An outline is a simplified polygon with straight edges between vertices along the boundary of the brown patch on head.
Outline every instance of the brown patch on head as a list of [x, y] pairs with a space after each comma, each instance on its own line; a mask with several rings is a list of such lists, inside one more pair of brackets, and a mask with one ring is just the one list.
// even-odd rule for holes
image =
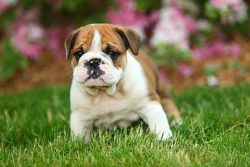
[[75, 42], [75, 44], [72, 50], [73, 53], [77, 51], [82, 50], [84, 53], [88, 51], [91, 45], [92, 40], [94, 35], [94, 31], [88, 26], [86, 26], [79, 29], [79, 31], [78, 36]]
[[126, 52], [129, 48], [133, 54], [136, 55], [138, 54], [140, 39], [139, 35], [134, 31], [128, 28], [114, 25], [110, 24], [90, 24], [72, 32], [68, 37], [65, 42], [65, 43], [67, 58], [72, 57], [72, 65], [73, 67], [77, 65], [77, 61], [73, 56], [76, 52], [80, 51], [87, 52], [89, 49], [91, 45], [95, 30], [98, 30], [101, 36], [101, 41], [102, 45], [101, 48], [104, 53], [109, 53], [107, 52], [112, 51], [120, 55], [114, 60], [113, 61], [114, 65], [117, 67], [123, 68], [125, 66], [126, 62]]
[[[102, 42], [103, 44], [108, 41], [112, 43], [113, 42], [114, 47], [122, 47], [122, 49], [126, 49], [124, 50], [130, 49], [134, 55], [137, 55], [139, 50], [140, 44], [140, 37], [138, 33], [131, 29], [126, 27], [118, 26], [110, 24], [97, 24], [93, 25], [89, 25], [96, 29], [101, 33], [102, 38]], [[112, 48], [112, 45], [111, 46]]]
[[91, 45], [92, 40], [93, 36], [93, 32], [91, 28], [92, 27], [86, 26], [81, 28], [80, 28], [72, 32], [67, 38], [65, 42], [65, 46], [66, 50], [67, 59], [71, 57], [72, 57], [71, 63], [72, 67], [76, 66], [78, 62], [77, 61], [75, 57], [73, 56], [75, 53], [79, 51], [83, 51], [83, 53], [88, 51]]
[[98, 26], [98, 30], [101, 36], [102, 47], [102, 51], [107, 54], [110, 52], [113, 52], [119, 56], [117, 58], [112, 60], [114, 65], [118, 68], [122, 68], [125, 66], [126, 62], [126, 50], [127, 50], [122, 40], [119, 36], [115, 30], [115, 28], [116, 26], [105, 24], [104, 25], [100, 25]]
[[110, 51], [112, 51], [118, 54], [119, 55], [117, 59], [113, 60], [113, 64], [117, 67], [120, 68], [124, 68], [126, 65], [126, 52], [129, 48], [131, 50], [133, 54], [137, 55], [139, 50], [140, 38], [138, 34], [134, 31], [128, 28], [123, 27], [109, 24], [98, 24], [94, 26], [97, 28], [101, 35], [102, 45], [102, 51], [106, 53]]

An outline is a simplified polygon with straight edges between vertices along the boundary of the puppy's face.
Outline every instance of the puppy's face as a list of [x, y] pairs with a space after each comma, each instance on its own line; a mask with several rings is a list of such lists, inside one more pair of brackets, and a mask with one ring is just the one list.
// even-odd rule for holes
[[138, 54], [140, 40], [138, 34], [132, 30], [124, 27], [119, 27], [114, 25], [106, 24], [94, 24], [92, 25], [88, 25], [72, 32], [67, 38], [65, 43], [67, 58], [71, 58], [71, 61], [73, 69], [73, 78], [84, 86], [91, 88], [100, 88], [105, 89], [111, 87], [115, 85], [119, 82], [126, 67], [126, 53], [129, 48], [133, 54], [136, 55]]

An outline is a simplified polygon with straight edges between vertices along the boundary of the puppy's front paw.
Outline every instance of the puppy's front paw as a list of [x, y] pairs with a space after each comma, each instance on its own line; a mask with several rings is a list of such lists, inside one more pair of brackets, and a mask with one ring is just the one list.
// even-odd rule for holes
[[78, 140], [81, 139], [79, 140], [84, 139], [86, 143], [90, 143], [92, 138], [92, 134], [91, 136], [92, 132], [88, 131], [84, 131], [86, 132], [83, 134], [79, 134], [81, 133], [77, 134], [73, 133], [75, 132], [71, 132], [71, 136], [72, 140]]
[[93, 122], [94, 121], [90, 120], [83, 121], [84, 116], [83, 118], [82, 112], [72, 112], [71, 115], [70, 124], [71, 132], [71, 136], [73, 140], [80, 139], [85, 139], [85, 140], [87, 143], [91, 141], [93, 128]]
[[157, 136], [158, 140], [163, 141], [164, 141], [170, 138], [171, 136], [172, 138], [172, 132], [169, 128], [168, 130], [162, 130], [157, 132]]

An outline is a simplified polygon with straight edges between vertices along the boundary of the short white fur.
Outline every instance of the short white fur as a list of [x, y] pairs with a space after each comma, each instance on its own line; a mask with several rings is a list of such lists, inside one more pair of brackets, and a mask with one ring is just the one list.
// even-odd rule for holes
[[[148, 85], [143, 69], [138, 61], [134, 57], [130, 51], [127, 51], [127, 66], [120, 76], [122, 76], [121, 81], [124, 86], [124, 93], [122, 94], [113, 90], [112, 94], [108, 94], [100, 96], [98, 94], [93, 102], [89, 97], [90, 92], [87, 92], [85, 86], [75, 80], [74, 75], [73, 77], [70, 94], [71, 108], [71, 112], [70, 125], [73, 137], [84, 137], [86, 141], [91, 141], [92, 129], [95, 127], [111, 128], [115, 125], [122, 127], [127, 127], [132, 122], [142, 118], [149, 126], [150, 131], [156, 134], [159, 140], [165, 140], [172, 136], [172, 135], [166, 115], [160, 103], [156, 101], [152, 101], [148, 96]], [[101, 52], [101, 35], [96, 31], [93, 38], [90, 50], [89, 52]], [[97, 91], [92, 94], [93, 96], [99, 93]]]

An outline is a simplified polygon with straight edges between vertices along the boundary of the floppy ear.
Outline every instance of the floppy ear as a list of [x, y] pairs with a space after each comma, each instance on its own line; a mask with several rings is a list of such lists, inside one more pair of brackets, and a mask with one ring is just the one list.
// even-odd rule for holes
[[66, 59], [68, 59], [71, 53], [71, 51], [73, 48], [76, 40], [79, 33], [79, 30], [74, 30], [76, 31], [71, 32], [67, 37], [65, 41], [65, 45], [64, 43], [65, 47], [66, 55]]
[[119, 35], [123, 41], [126, 48], [126, 49], [130, 49], [134, 55], [137, 55], [139, 51], [140, 43], [140, 37], [138, 33], [133, 30], [129, 28], [123, 27], [116, 27], [116, 31]]

